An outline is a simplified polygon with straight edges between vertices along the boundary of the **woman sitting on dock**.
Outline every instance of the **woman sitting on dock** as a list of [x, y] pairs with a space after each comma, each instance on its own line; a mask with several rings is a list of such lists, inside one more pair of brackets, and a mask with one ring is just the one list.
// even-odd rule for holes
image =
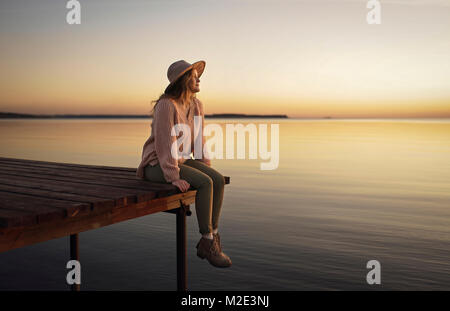
[[[200, 232], [202, 236], [196, 247], [198, 256], [203, 259], [207, 258], [210, 264], [217, 267], [230, 267], [232, 263], [230, 258], [222, 252], [222, 248], [218, 231], [219, 218], [223, 200], [225, 181], [224, 176], [211, 167], [210, 160], [203, 153], [205, 141], [203, 134], [204, 114], [202, 102], [196, 98], [196, 93], [200, 91], [199, 86], [200, 79], [205, 67], [205, 61], [199, 61], [192, 64], [180, 59], [169, 66], [167, 74], [170, 83], [156, 102], [153, 111], [153, 121], [151, 125], [151, 134], [143, 146], [142, 160], [137, 170], [137, 176], [153, 182], [170, 183], [176, 186], [180, 191], [185, 192], [192, 186], [197, 191], [195, 203], [196, 213]], [[171, 135], [172, 128], [177, 124], [187, 124], [191, 130], [191, 146], [190, 150], [194, 150], [194, 116], [201, 116], [202, 126], [200, 130], [202, 135], [202, 158], [196, 159], [174, 158], [171, 153], [172, 146], [177, 143], [177, 137]], [[183, 149], [187, 148], [183, 145]]]

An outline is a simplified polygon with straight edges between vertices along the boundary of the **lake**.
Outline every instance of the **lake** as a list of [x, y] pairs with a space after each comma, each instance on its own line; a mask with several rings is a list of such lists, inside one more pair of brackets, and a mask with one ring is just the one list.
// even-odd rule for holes
[[[450, 119], [340, 119], [206, 119], [206, 123], [279, 124], [279, 166], [273, 170], [260, 170], [261, 159], [214, 159], [211, 164], [224, 175], [231, 177], [231, 184], [226, 186], [219, 227], [224, 251], [233, 260], [233, 267], [219, 270], [197, 257], [195, 246], [199, 238], [194, 205], [192, 216], [187, 218], [188, 234], [188, 289], [193, 290], [450, 290]], [[158, 213], [91, 231], [80, 233], [81, 289], [88, 290], [176, 290], [175, 216], [167, 213]], [[11, 119], [0, 121], [0, 156], [59, 162], [130, 167], [136, 168], [140, 161], [142, 146], [150, 133], [150, 119]], [[69, 259], [69, 238], [65, 237], [0, 254], [0, 290], [67, 290], [65, 265]], [[381, 263], [381, 285], [368, 285], [365, 278], [369, 270], [366, 265], [370, 259]]]

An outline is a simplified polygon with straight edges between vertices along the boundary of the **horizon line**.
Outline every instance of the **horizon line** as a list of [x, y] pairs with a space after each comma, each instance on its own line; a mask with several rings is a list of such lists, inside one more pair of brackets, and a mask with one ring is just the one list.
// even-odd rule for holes
[[[337, 116], [335, 117], [331, 115], [313, 117], [289, 116], [285, 114], [254, 114], [232, 113], [216, 113], [212, 114], [205, 114], [205, 118], [267, 118], [290, 119], [450, 119], [450, 116], [423, 116], [409, 117], [405, 116], [401, 117], [391, 116], [392, 117], [380, 116]], [[11, 112], [0, 112], [0, 119], [37, 119], [60, 118], [72, 119], [93, 118], [126, 118], [145, 119], [149, 118], [153, 119], [153, 116], [149, 114], [30, 114]]]

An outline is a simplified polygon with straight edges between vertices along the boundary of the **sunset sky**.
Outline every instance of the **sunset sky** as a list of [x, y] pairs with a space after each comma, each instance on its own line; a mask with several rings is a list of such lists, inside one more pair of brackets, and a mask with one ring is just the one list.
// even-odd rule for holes
[[368, 25], [366, 21], [366, 0], [259, 1], [255, 0], [198, 1], [152, 0], [81, 0], [81, 25], [67, 25], [65, 0], [16, 0], [0, 2], [0, 111], [45, 114], [147, 114], [151, 108], [150, 101], [158, 97], [168, 84], [167, 69], [172, 62], [181, 59], [191, 62], [206, 60], [206, 68], [201, 78], [199, 98], [204, 102], [206, 114], [219, 113], [285, 114], [291, 117], [450, 117], [450, 0], [381, 0], [381, 25]]

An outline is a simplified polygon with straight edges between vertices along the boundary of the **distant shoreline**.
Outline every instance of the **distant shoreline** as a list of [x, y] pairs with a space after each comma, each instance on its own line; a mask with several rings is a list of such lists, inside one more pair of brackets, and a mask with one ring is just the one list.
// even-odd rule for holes
[[[72, 119], [80, 119], [101, 118], [108, 119], [115, 118], [113, 119], [121, 118], [125, 118], [127, 119], [132, 118], [147, 119], [152, 117], [149, 115], [94, 115], [96, 114], [88, 115], [89, 114], [81, 115], [72, 114], [50, 115], [46, 115], [24, 114], [18, 113], [0, 112], [0, 118], [4, 119], [19, 118], [45, 119], [59, 118]], [[225, 113], [221, 114], [206, 114], [204, 118], [288, 118], [288, 115], [273, 114], [275, 115], [265, 115], [243, 114], [238, 114]]]
[[[248, 114], [241, 114], [224, 113], [220, 114], [206, 114], [205, 119], [247, 119], [258, 118], [265, 119], [272, 118], [276, 119], [307, 120], [349, 120], [356, 119], [354, 120], [365, 119], [446, 119], [444, 120], [450, 119], [450, 116], [438, 117], [333, 117], [329, 116], [317, 117], [288, 117], [287, 115], [275, 114], [260, 115]], [[0, 112], [0, 119], [54, 119], [152, 119], [152, 116], [148, 115], [98, 115], [94, 114], [90, 115], [86, 114], [60, 114], [48, 115], [26, 114], [6, 112]]]

